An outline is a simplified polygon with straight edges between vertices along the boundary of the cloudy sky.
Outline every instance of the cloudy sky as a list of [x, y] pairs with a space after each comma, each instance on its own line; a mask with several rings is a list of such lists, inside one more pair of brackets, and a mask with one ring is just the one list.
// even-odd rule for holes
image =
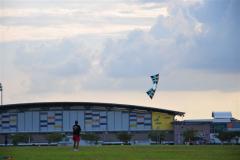
[[[46, 101], [87, 101], [131, 104], [158, 107], [186, 112], [185, 118], [211, 118], [211, 111], [231, 111], [236, 118], [240, 118], [240, 4], [239, 0], [95, 0], [0, 0], [0, 78], [4, 91], [4, 104]], [[145, 93], [152, 85], [149, 75], [160, 73], [160, 80], [157, 92], [152, 101]]]

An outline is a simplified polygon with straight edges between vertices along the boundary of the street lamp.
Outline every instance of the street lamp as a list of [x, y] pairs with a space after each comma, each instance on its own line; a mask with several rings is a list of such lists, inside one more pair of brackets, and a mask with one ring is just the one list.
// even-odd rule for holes
[[0, 86], [1, 98], [1, 106], [3, 104], [2, 99], [2, 94], [3, 88], [1, 83], [0, 82]]

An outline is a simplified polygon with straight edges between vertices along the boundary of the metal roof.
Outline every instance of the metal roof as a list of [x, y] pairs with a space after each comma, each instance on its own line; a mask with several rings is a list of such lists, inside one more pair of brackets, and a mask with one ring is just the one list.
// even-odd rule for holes
[[186, 119], [188, 120], [184, 120], [184, 122], [212, 122], [212, 119]]
[[213, 122], [216, 123], [227, 123], [231, 122], [231, 119], [229, 118], [216, 118], [218, 119], [213, 119]]
[[212, 117], [215, 119], [228, 119], [232, 118], [232, 113], [230, 112], [212, 112]]
[[20, 109], [37, 108], [59, 107], [73, 107], [77, 108], [88, 107], [105, 107], [111, 109], [115, 108], [118, 109], [131, 109], [153, 111], [155, 111], [167, 113], [175, 115], [184, 116], [185, 113], [183, 112], [176, 111], [158, 108], [156, 107], [151, 107], [134, 105], [122, 104], [109, 103], [91, 102], [36, 102], [32, 103], [20, 103], [3, 105], [0, 107], [0, 111], [12, 109]]
[[212, 119], [188, 119], [190, 120], [176, 121], [173, 123], [180, 125], [186, 124], [184, 125], [197, 125], [208, 124], [212, 123]]

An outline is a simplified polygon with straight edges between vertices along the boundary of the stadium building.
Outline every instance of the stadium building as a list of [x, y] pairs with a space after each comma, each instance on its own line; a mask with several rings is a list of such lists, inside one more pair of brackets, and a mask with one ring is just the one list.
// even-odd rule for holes
[[88, 133], [93, 132], [100, 135], [101, 139], [100, 139], [103, 143], [112, 142], [117, 142], [116, 133], [123, 132], [131, 133], [133, 136], [132, 140], [136, 143], [149, 143], [148, 135], [151, 130], [162, 130], [167, 131], [166, 141], [174, 142], [174, 127], [173, 127], [175, 116], [184, 116], [183, 112], [169, 110], [150, 107], [131, 105], [106, 103], [76, 102], [42, 102], [40, 103], [26, 103], [2, 105], [0, 108], [0, 144], [4, 144], [7, 138], [8, 143], [12, 143], [9, 135], [19, 133], [26, 133], [31, 134], [31, 138], [29, 142], [34, 144], [46, 142], [44, 135], [55, 132], [64, 133], [70, 137], [72, 130], [72, 126], [76, 120], [78, 120], [84, 133]]

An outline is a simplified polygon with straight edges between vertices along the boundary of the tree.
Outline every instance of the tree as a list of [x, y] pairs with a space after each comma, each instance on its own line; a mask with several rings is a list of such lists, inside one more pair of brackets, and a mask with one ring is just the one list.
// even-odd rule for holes
[[18, 145], [18, 143], [22, 142], [23, 143], [27, 143], [30, 136], [31, 135], [25, 134], [15, 134], [11, 136], [12, 142], [14, 146]]
[[122, 142], [125, 144], [129, 144], [129, 142], [132, 138], [132, 135], [126, 132], [122, 132], [118, 134], [117, 133], [117, 138]]
[[236, 144], [238, 140], [238, 139], [240, 136], [240, 132], [235, 131], [237, 132], [222, 131], [224, 132], [220, 132], [217, 137], [223, 142], [224, 141], [230, 142], [234, 137], [236, 140]]
[[83, 140], [90, 141], [90, 143], [93, 143], [98, 144], [98, 142], [100, 138], [100, 136], [94, 133], [90, 133], [86, 134], [83, 134], [81, 137]]
[[148, 136], [151, 140], [156, 142], [157, 144], [161, 144], [163, 140], [165, 140], [166, 135], [166, 131], [151, 131]]
[[185, 130], [183, 133], [185, 143], [186, 142], [192, 143], [192, 141], [193, 141], [197, 138], [196, 133], [196, 131], [192, 129], [188, 129], [190, 130]]
[[46, 140], [47, 138], [48, 143], [57, 142], [61, 141], [65, 136], [64, 134], [58, 133], [51, 133], [46, 135]]

